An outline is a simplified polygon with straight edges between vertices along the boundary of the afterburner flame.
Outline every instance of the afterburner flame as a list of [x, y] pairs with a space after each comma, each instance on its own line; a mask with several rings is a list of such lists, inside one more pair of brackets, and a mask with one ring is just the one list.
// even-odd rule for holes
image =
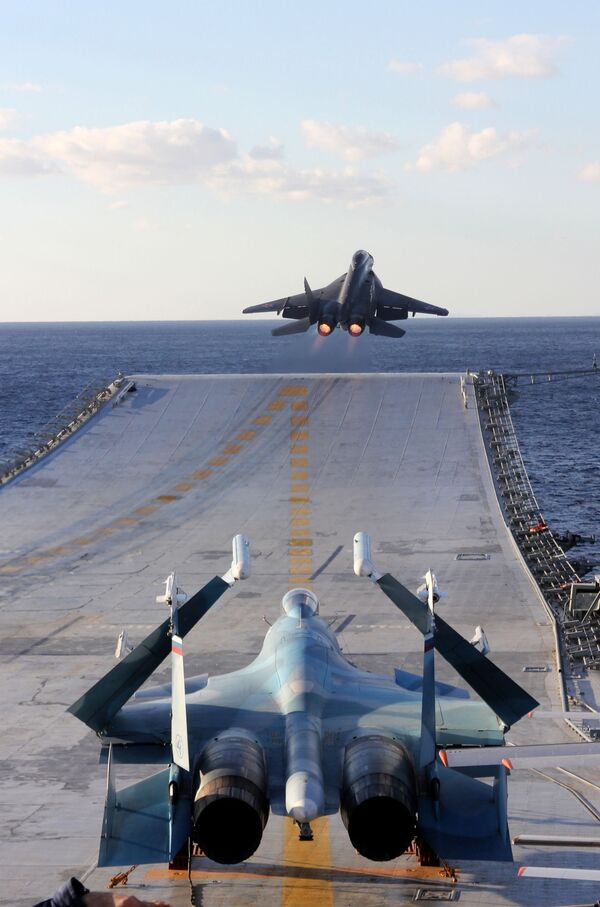
[[331, 326], [326, 323], [320, 323], [318, 326], [318, 333], [322, 336], [326, 336], [330, 334], [332, 329]]
[[360, 336], [363, 331], [363, 326], [357, 323], [353, 323], [348, 327], [349, 333], [353, 336]]

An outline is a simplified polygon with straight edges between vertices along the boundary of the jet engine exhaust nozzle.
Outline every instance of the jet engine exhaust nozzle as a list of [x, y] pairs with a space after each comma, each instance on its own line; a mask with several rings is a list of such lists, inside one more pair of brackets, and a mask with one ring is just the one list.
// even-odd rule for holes
[[326, 321], [323, 320], [318, 323], [318, 331], [319, 335], [324, 337], [329, 335], [333, 332], [334, 325], [333, 325]]
[[410, 756], [403, 746], [391, 738], [377, 735], [370, 735], [354, 740], [346, 747], [341, 802], [341, 816], [353, 846], [359, 854], [373, 861], [386, 861], [397, 858], [408, 849], [415, 835], [417, 800], [415, 775]]
[[348, 327], [348, 331], [351, 336], [356, 337], [360, 336], [364, 331], [364, 323], [356, 322], [352, 322]]
[[200, 758], [200, 784], [194, 801], [192, 838], [208, 858], [220, 864], [240, 863], [252, 856], [260, 844], [269, 813], [269, 804], [266, 794], [266, 764], [262, 748], [246, 731], [233, 729], [224, 733], [205, 747]]

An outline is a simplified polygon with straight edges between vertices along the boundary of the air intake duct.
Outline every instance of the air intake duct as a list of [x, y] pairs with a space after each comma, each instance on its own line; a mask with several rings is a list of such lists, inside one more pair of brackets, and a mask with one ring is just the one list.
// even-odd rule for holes
[[396, 858], [407, 850], [415, 834], [417, 801], [416, 782], [412, 761], [406, 749], [398, 742], [388, 737], [377, 735], [369, 735], [354, 740], [346, 747], [344, 764], [341, 803], [341, 815], [352, 844], [358, 853], [372, 861], [386, 861]]
[[259, 846], [269, 813], [269, 803], [267, 797], [267, 774], [263, 749], [248, 732], [241, 729], [230, 729], [209, 743], [202, 752], [199, 763], [200, 784], [195, 797], [193, 815], [194, 825], [192, 837], [209, 859], [221, 864], [234, 864], [248, 859]]

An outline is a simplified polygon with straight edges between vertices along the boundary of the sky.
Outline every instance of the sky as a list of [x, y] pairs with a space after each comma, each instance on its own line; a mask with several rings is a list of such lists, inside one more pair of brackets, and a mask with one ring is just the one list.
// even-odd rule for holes
[[357, 0], [229, 0], [192, 2], [141, 0], [0, 0], [0, 321], [236, 319], [243, 307], [302, 291], [304, 275], [315, 289], [344, 273], [356, 248], [373, 253], [376, 272], [386, 287], [447, 308], [453, 316], [600, 315], [600, 106], [600, 2], [528, 2]]

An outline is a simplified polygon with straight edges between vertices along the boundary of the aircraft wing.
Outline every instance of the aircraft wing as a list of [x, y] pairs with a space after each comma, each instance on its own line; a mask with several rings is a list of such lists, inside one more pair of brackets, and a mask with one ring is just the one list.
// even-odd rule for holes
[[[244, 314], [275, 312], [286, 318], [301, 319], [309, 316], [309, 307], [306, 292], [297, 294], [242, 309]], [[346, 274], [345, 273], [328, 285], [312, 291], [312, 296], [316, 301], [337, 299]]]
[[[377, 292], [377, 316], [385, 320], [392, 320], [403, 317], [400, 312], [406, 312], [430, 314], [442, 316], [448, 316], [448, 310], [384, 288]], [[399, 314], [394, 314], [395, 309]]]

